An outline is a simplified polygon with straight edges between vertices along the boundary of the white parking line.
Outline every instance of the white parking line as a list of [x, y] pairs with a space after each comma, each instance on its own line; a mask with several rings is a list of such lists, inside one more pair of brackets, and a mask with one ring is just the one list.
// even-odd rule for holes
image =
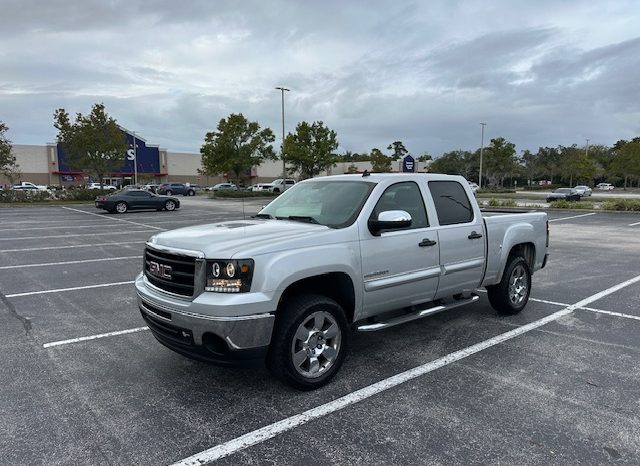
[[54, 250], [60, 249], [81, 248], [91, 247], [110, 246], [115, 246], [146, 243], [146, 241], [142, 240], [140, 241], [116, 242], [89, 244], [76, 245], [58, 246], [42, 247], [30, 248], [8, 249], [0, 250], [0, 253], [13, 252], [27, 252], [31, 251]]
[[636, 222], [636, 223], [629, 224], [629, 226], [635, 226], [640, 225], [640, 222]]
[[[131, 221], [117, 218], [109, 218], [112, 220], [123, 222], [139, 226], [142, 226], [162, 231], [166, 231], [165, 229], [149, 225]], [[100, 217], [98, 218], [104, 219], [104, 215], [85, 211], [68, 207], [63, 207], [61, 208], [85, 214]]]
[[128, 231], [97, 233], [69, 234], [59, 235], [37, 236], [20, 237], [8, 238], [0, 238], [0, 241], [14, 241], [34, 239], [45, 239], [62, 238], [77, 237], [98, 236], [117, 235], [137, 233], [151, 233], [147, 230], [130, 230]]
[[571, 313], [576, 309], [602, 298], [636, 282], [640, 281], [640, 275], [634, 278], [595, 294], [546, 317], [461, 350], [455, 352], [433, 361], [398, 374], [307, 411], [290, 417], [251, 432], [196, 454], [173, 464], [173, 466], [201, 466], [206, 463], [215, 461], [270, 439], [280, 434], [337, 411], [368, 398], [467, 357], [557, 320]]
[[125, 281], [123, 282], [119, 282], [103, 284], [83, 286], [66, 288], [40, 291], [29, 292], [10, 294], [5, 295], [6, 298], [10, 298], [28, 296], [46, 294], [80, 290], [108, 287], [125, 285], [129, 285], [134, 283], [134, 281]]
[[80, 342], [121, 335], [128, 334], [148, 330], [148, 327], [145, 326], [126, 330], [118, 331], [84, 337], [76, 338], [67, 340], [59, 341], [48, 343], [43, 344], [43, 348], [47, 348]]
[[620, 317], [635, 320], [639, 320], [640, 322], [640, 316], [635, 316], [627, 314], [616, 312], [597, 309], [586, 307], [581, 307], [580, 310], [584, 310], [596, 313], [599, 313], [617, 317]]
[[564, 220], [577, 218], [589, 216], [597, 214], [595, 213], [597, 212], [593, 212], [589, 213], [578, 215], [573, 216], [565, 217], [554, 219], [549, 220], [549, 222], [553, 222], [560, 221]]
[[58, 226], [36, 227], [26, 227], [16, 228], [0, 229], [0, 231], [25, 232], [23, 231], [41, 230], [64, 229], [72, 229], [91, 228], [95, 229], [103, 227], [113, 227], [113, 224], [94, 224], [90, 225], [64, 225]]
[[29, 264], [6, 266], [0, 266], [0, 270], [15, 269], [22, 268], [37, 267], [41, 267], [59, 265], [64, 265], [97, 262], [112, 261], [134, 259], [141, 259], [143, 256], [125, 256], [123, 257], [118, 257], [104, 258], [94, 259], [80, 260], [70, 261], [56, 262], [33, 264]]

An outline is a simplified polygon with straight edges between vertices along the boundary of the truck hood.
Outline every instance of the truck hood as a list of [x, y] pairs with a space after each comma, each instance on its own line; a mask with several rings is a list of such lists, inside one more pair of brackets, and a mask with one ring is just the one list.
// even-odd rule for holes
[[250, 219], [224, 222], [187, 227], [160, 233], [151, 238], [150, 243], [166, 247], [203, 252], [207, 258], [221, 258], [248, 257], [261, 254], [266, 251], [273, 252], [284, 249], [291, 249], [309, 244], [317, 245], [332, 242], [331, 237], [335, 230], [325, 226], [285, 220], [258, 220]]

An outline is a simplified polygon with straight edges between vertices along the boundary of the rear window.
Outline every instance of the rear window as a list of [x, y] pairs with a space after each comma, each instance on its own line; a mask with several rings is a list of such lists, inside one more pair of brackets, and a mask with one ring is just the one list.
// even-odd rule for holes
[[466, 223], [473, 221], [474, 216], [472, 207], [463, 186], [459, 183], [455, 181], [432, 181], [428, 183], [436, 209], [440, 225], [448, 225]]

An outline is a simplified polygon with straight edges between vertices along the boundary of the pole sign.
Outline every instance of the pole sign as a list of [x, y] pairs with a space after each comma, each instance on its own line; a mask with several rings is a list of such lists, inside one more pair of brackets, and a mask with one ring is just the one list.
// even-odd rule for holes
[[402, 163], [402, 172], [415, 172], [415, 159], [409, 154], [408, 154], [403, 158]]
[[[149, 173], [151, 174], [160, 173], [159, 164], [160, 157], [158, 147], [148, 146], [145, 141], [138, 137], [135, 138], [136, 148], [134, 154], [134, 136], [122, 130], [123, 135], [126, 137], [128, 149], [122, 156], [122, 165], [111, 173], [115, 175], [132, 174], [137, 170], [138, 173]], [[59, 172], [63, 173], [66, 172], [78, 171], [78, 168], [71, 168], [67, 161], [67, 155], [62, 145], [58, 143], [57, 146]], [[134, 160], [136, 164], [134, 167]]]

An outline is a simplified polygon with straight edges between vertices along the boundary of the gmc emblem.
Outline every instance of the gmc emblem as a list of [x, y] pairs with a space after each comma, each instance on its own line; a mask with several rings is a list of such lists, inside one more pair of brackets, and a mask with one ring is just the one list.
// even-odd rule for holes
[[158, 263], [154, 261], [149, 261], [149, 273], [157, 277], [166, 279], [170, 280], [172, 279], [171, 275], [172, 267], [168, 265]]

